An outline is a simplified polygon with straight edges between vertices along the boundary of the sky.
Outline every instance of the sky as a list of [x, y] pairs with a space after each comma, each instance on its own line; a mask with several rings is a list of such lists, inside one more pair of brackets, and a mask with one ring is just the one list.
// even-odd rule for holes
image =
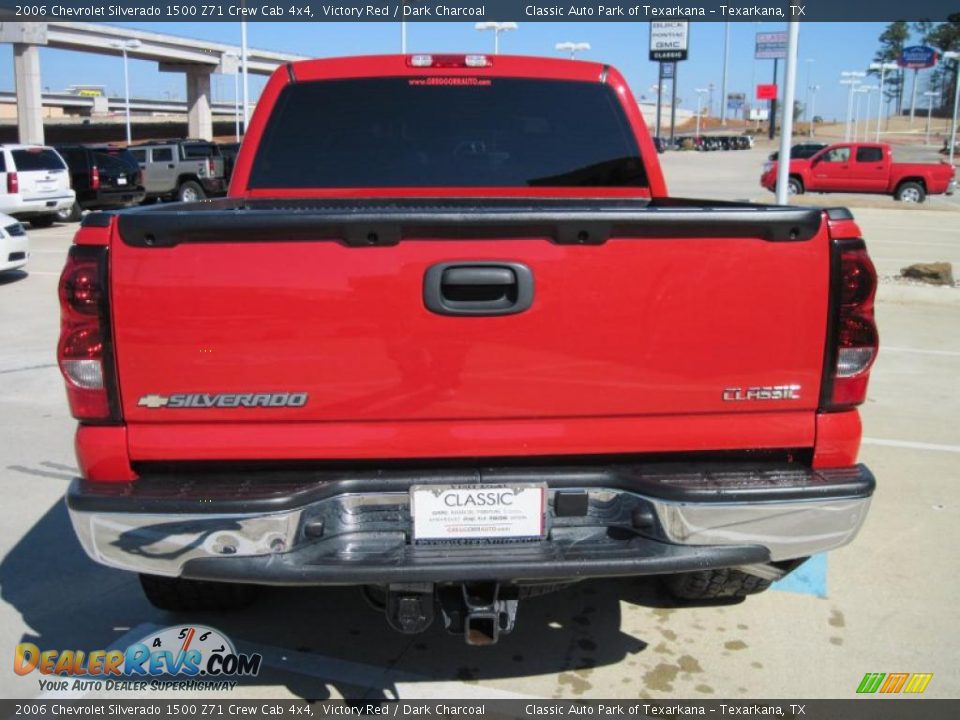
[[[580, 57], [612, 64], [624, 74], [637, 98], [654, 96], [650, 89], [656, 82], [656, 64], [648, 60], [648, 23], [575, 23], [521, 22], [517, 31], [501, 35], [501, 52], [511, 54], [558, 55], [553, 46], [561, 41], [589, 42], [593, 48]], [[805, 23], [801, 25], [797, 97], [803, 103], [807, 95], [805, 88], [812, 84], [821, 86], [815, 98], [815, 112], [827, 120], [844, 118], [846, 110], [846, 87], [839, 84], [841, 70], [864, 70], [875, 54], [884, 23]], [[287, 23], [249, 22], [249, 47], [320, 57], [395, 52], [400, 50], [400, 23]], [[678, 66], [678, 95], [681, 107], [696, 107], [696, 88], [715, 86], [713, 112], [718, 115], [722, 74], [724, 22], [690, 23], [689, 59]], [[74, 84], [105, 85], [109, 95], [123, 95], [123, 67], [119, 58], [43, 48], [40, 56], [43, 87], [56, 91]], [[784, 23], [732, 22], [731, 26], [727, 92], [750, 92], [751, 84], [772, 82], [773, 60], [753, 60], [754, 33], [784, 30]], [[493, 34], [474, 30], [472, 22], [408, 24], [408, 52], [493, 52]], [[182, 73], [160, 73], [155, 62], [130, 60], [131, 92], [133, 97], [185, 98], [185, 79]], [[240, 23], [157, 23], [114, 23], [118, 26], [236, 44], [240, 42]], [[12, 50], [0, 50], [0, 90], [14, 90]], [[234, 81], [233, 76], [213, 76], [213, 100], [229, 102], [233, 99]], [[250, 76], [251, 98], [256, 98], [266, 78]]]

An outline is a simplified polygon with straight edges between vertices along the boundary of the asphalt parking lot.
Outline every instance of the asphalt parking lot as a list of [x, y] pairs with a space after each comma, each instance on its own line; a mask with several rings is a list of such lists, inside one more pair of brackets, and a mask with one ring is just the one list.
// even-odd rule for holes
[[[951, 559], [960, 541], [960, 392], [960, 289], [920, 287], [886, 279], [880, 286], [877, 311], [882, 343], [863, 414], [865, 439], [861, 457], [878, 477], [878, 492], [863, 532], [852, 545], [813, 560], [774, 590], [737, 605], [673, 608], [656, 583], [627, 580], [593, 581], [521, 604], [516, 631], [491, 648], [472, 648], [438, 628], [415, 638], [396, 634], [350, 589], [269, 590], [256, 606], [237, 615], [180, 617], [153, 609], [144, 601], [134, 576], [97, 566], [85, 557], [71, 531], [61, 496], [75, 471], [71, 421], [53, 354], [58, 330], [57, 279], [74, 227], [62, 225], [30, 232], [33, 253], [27, 272], [0, 278], [0, 463], [4, 516], [0, 529], [0, 650], [9, 654], [18, 642], [32, 642], [43, 648], [105, 648], [138, 639], [152, 629], [183, 622], [205, 623], [223, 630], [244, 650], [263, 653], [267, 669], [229, 697], [474, 698], [506, 697], [641, 698], [851, 697], [865, 672], [933, 672], [926, 696], [957, 697], [960, 681], [955, 665], [960, 630], [955, 611], [960, 584]], [[952, 207], [904, 209], [891, 206], [854, 209], [881, 275], [891, 276], [909, 262], [947, 260], [960, 269], [960, 217]], [[762, 197], [756, 181], [765, 150], [745, 152], [661, 155], [672, 194], [729, 199]], [[36, 676], [15, 676], [8, 667], [0, 672], [0, 695], [22, 699], [41, 695]]]

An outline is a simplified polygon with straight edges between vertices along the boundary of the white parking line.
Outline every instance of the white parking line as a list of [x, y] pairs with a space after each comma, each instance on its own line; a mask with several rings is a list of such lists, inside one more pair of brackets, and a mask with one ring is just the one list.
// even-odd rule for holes
[[[886, 239], [880, 238], [868, 238], [867, 241], [868, 246], [878, 244], [897, 244], [908, 245], [920, 248], [931, 247], [956, 248], [956, 243], [948, 242], [940, 242], [925, 240]], [[918, 232], [915, 228], [913, 232]]]
[[[921, 230], [941, 232], [960, 232], [960, 228], [956, 228], [952, 230], [950, 226], [930, 225], [925, 225], [919, 224], [912, 226], [908, 226], [890, 225], [886, 223], [883, 223], [883, 229], [906, 230], [915, 233]], [[881, 240], [872, 240], [875, 242], [884, 242]]]
[[921, 257], [914, 256], [910, 257], [888, 257], [878, 256], [871, 254], [871, 258], [875, 263], [880, 262], [906, 262], [910, 263], [921, 262], [939, 262], [942, 260], [936, 259], [924, 259]]
[[896, 352], [920, 354], [939, 356], [960, 357], [960, 351], [938, 350], [901, 347], [882, 345], [882, 352]]
[[921, 442], [864, 437], [861, 444], [870, 445], [909, 449], [925, 450], [954, 453], [960, 453], [960, 445], [938, 444]]

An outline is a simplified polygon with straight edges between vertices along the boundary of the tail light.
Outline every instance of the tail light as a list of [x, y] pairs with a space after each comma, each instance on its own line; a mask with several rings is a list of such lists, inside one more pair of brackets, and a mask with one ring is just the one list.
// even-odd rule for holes
[[878, 352], [878, 335], [874, 317], [874, 300], [877, 284], [877, 274], [862, 240], [842, 240], [834, 244], [831, 322], [831, 330], [827, 345], [827, 353], [821, 407], [827, 410], [841, 410], [856, 406], [865, 402], [870, 370]]
[[208, 176], [212, 178], [216, 173], [215, 165], [215, 161], [212, 157], [207, 159]]
[[135, 182], [137, 186], [144, 186], [144, 175], [142, 170], [138, 170], [136, 174], [136, 178]]
[[7, 172], [7, 194], [17, 194], [19, 191], [19, 181], [17, 172]]
[[100, 177], [99, 168], [94, 165], [91, 172], [91, 190], [95, 190], [99, 189], [100, 185]]
[[121, 420], [119, 399], [110, 331], [107, 285], [107, 248], [90, 246], [72, 246], [59, 283], [59, 296], [61, 308], [61, 330], [57, 353], [59, 366], [65, 379], [69, 405], [73, 416], [81, 421], [101, 424], [116, 423]]

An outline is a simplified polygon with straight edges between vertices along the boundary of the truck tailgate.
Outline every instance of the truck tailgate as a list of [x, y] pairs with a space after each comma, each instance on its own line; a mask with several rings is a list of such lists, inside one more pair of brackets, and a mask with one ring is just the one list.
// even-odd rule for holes
[[[623, 208], [569, 207], [451, 209], [311, 209], [252, 208], [225, 201], [201, 206], [170, 206], [121, 214], [111, 252], [113, 325], [123, 410], [133, 458], [186, 457], [364, 457], [388, 447], [392, 456], [577, 453], [574, 434], [590, 434], [593, 452], [642, 450], [652, 435], [672, 434], [659, 448], [811, 447], [823, 363], [828, 299], [829, 243], [818, 211], [675, 201]], [[533, 284], [529, 309], [502, 315], [439, 315], [425, 305], [424, 284], [430, 268], [447, 262], [456, 267], [528, 267]]]

